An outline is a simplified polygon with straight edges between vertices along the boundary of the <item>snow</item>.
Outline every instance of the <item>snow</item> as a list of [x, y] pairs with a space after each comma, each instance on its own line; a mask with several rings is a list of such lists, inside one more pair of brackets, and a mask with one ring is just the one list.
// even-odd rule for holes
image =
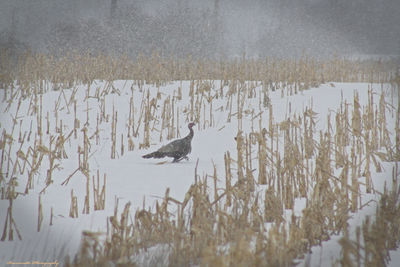
[[[159, 90], [161, 98], [158, 102], [160, 110], [168, 96], [177, 95], [178, 87], [182, 88], [183, 99], [179, 102], [179, 138], [188, 134], [187, 124], [189, 115], [183, 111], [189, 106], [189, 81], [175, 82], [157, 88], [152, 85], [144, 85], [141, 92], [131, 81], [115, 81], [111, 84], [117, 92], [104, 94], [106, 119], [99, 126], [100, 142], [97, 146], [92, 138], [89, 156], [89, 167], [91, 177], [99, 172], [101, 186], [106, 173], [106, 202], [104, 210], [93, 211], [93, 202], [92, 181], [90, 181], [90, 214], [83, 214], [82, 210], [86, 191], [86, 178], [79, 170], [65, 186], [61, 184], [78, 166], [78, 146], [83, 147], [83, 132], [78, 130], [76, 140], [73, 133], [64, 146], [68, 158], [56, 161], [61, 167], [53, 172], [53, 183], [41, 194], [45, 187], [46, 174], [49, 164], [47, 156], [43, 157], [43, 163], [34, 177], [34, 187], [28, 194], [19, 196], [13, 203], [13, 217], [22, 237], [21, 242], [14, 233], [14, 241], [0, 242], [0, 266], [9, 261], [23, 261], [34, 260], [47, 261], [62, 260], [67, 255], [73, 256], [78, 250], [83, 230], [106, 232], [106, 218], [113, 214], [115, 202], [117, 198], [121, 211], [124, 204], [131, 201], [133, 210], [143, 207], [155, 207], [156, 201], [163, 198], [166, 190], [170, 188], [170, 196], [178, 200], [182, 200], [190, 185], [194, 183], [196, 164], [198, 176], [213, 175], [213, 165], [215, 164], [218, 176], [225, 177], [224, 153], [228, 151], [235, 156], [236, 147], [237, 119], [232, 117], [232, 122], [227, 123], [228, 110], [225, 110], [226, 100], [218, 99], [213, 100], [213, 127], [203, 127], [207, 124], [203, 117], [194, 128], [195, 132], [189, 161], [171, 163], [172, 159], [142, 159], [142, 155], [156, 149], [171, 140], [166, 140], [167, 130], [162, 130], [163, 138], [160, 142], [160, 132], [155, 130], [151, 132], [151, 147], [146, 149], [137, 149], [142, 141], [143, 131], [135, 140], [135, 150], [128, 151], [126, 138], [127, 134], [131, 88], [135, 88], [133, 94], [136, 122], [139, 116], [142, 98], [148, 90], [151, 98], [156, 96]], [[275, 122], [283, 121], [290, 114], [300, 114], [306, 106], [311, 107], [318, 115], [317, 129], [323, 130], [326, 124], [328, 113], [336, 111], [342, 100], [352, 103], [355, 91], [359, 93], [361, 106], [366, 105], [368, 98], [367, 90], [371, 87], [377, 94], [374, 99], [377, 104], [381, 90], [389, 91], [386, 85], [359, 83], [332, 83], [301, 92], [296, 95], [281, 97], [281, 90], [269, 93]], [[48, 91], [42, 95], [43, 107], [43, 132], [47, 129], [46, 117], [49, 117], [50, 135], [57, 136], [55, 106], [58, 106], [58, 127], [61, 118], [64, 126], [63, 133], [67, 134], [73, 129], [74, 117], [73, 105], [67, 107], [66, 103], [74, 92], [72, 88], [61, 91]], [[90, 88], [87, 101], [87, 86], [77, 86], [75, 98], [77, 102], [77, 115], [82, 129], [89, 114], [88, 135], [90, 137], [96, 132], [96, 120], [102, 109], [101, 104], [95, 97], [97, 92], [106, 92], [110, 84], [104, 81], [95, 81]], [[341, 236], [331, 236], [329, 240], [312, 248], [312, 252], [300, 262], [304, 265], [307, 261], [313, 266], [327, 266], [340, 257], [340, 248], [337, 242]], [[21, 103], [13, 136], [16, 141], [21, 128], [22, 134], [29, 131], [31, 123], [35, 132], [37, 125], [36, 115], [32, 115], [29, 108], [31, 99], [27, 98]], [[375, 194], [367, 194], [363, 192], [362, 203], [374, 200], [353, 215], [349, 222], [350, 228], [350, 236], [354, 235], [355, 227], [361, 224], [367, 214], [373, 216], [379, 196]], [[17, 110], [17, 103], [12, 104], [9, 110], [6, 110], [7, 103], [3, 101], [0, 105], [1, 114], [1, 131], [11, 132], [13, 119]], [[372, 173], [374, 189], [382, 193], [384, 181], [390, 183], [393, 163], [383, 163], [384, 173]], [[118, 113], [116, 143], [117, 159], [111, 159], [111, 122], [113, 107]], [[78, 201], [79, 218], [69, 218], [72, 188]], [[9, 204], [8, 200], [0, 200], [0, 230], [4, 229], [5, 215]], [[28, 173], [23, 174], [16, 173], [19, 184], [15, 191], [24, 192]], [[300, 216], [305, 204], [305, 198], [298, 198], [295, 202], [294, 214]], [[37, 231], [38, 219], [39, 194], [43, 208], [43, 220], [40, 232]], [[257, 97], [246, 102], [246, 109], [254, 109], [258, 114], [259, 100]], [[243, 120], [243, 129], [250, 132], [251, 122], [250, 115]], [[400, 261], [400, 253], [391, 251], [392, 263]], [[33, 133], [30, 142], [22, 145], [22, 151], [26, 152], [29, 146], [33, 146]], [[50, 138], [48, 134], [44, 134], [43, 142], [48, 148]], [[15, 155], [20, 145], [16, 143], [11, 150], [11, 155]], [[121, 154], [121, 134], [124, 135], [124, 155]], [[264, 123], [268, 125], [267, 110], [262, 114]], [[51, 208], [54, 212], [53, 225], [50, 225]], [[394, 124], [394, 116], [388, 116], [388, 123]], [[142, 255], [142, 260], [152, 258], [147, 255]], [[205, 118], [211, 116], [205, 108]], [[391, 101], [389, 92], [386, 101]], [[219, 186], [224, 186], [223, 182], [219, 180]], [[258, 122], [253, 126], [258, 130]], [[234, 99], [234, 111], [236, 106]], [[215, 82], [218, 86], [220, 81]]]

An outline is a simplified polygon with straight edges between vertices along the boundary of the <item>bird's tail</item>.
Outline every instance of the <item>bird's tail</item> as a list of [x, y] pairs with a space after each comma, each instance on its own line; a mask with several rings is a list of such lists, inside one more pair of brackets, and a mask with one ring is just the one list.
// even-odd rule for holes
[[161, 155], [163, 154], [157, 151], [141, 156], [144, 158], [161, 158], [165, 156], [163, 155]]
[[142, 158], [152, 158], [154, 154], [154, 152], [147, 154], [142, 156]]

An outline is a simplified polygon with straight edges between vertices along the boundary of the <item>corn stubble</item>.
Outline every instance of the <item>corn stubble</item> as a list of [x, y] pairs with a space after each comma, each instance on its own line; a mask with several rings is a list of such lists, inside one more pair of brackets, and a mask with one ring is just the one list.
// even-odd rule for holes
[[[155, 209], [140, 208], [133, 213], [129, 202], [120, 213], [117, 200], [113, 216], [108, 217], [106, 233], [83, 232], [80, 250], [73, 261], [66, 260], [66, 266], [107, 266], [111, 262], [120, 266], [140, 265], [137, 256], [153, 247], [164, 245], [168, 248], [167, 261], [170, 266], [289, 266], [299, 257], [334, 234], [346, 234], [348, 217], [362, 207], [360, 194], [374, 192], [370, 173], [381, 171], [380, 161], [398, 161], [400, 157], [400, 133], [396, 130], [393, 144], [386, 120], [388, 112], [396, 112], [396, 129], [399, 124], [399, 106], [387, 104], [382, 93], [377, 102], [371, 89], [368, 94], [368, 103], [363, 107], [356, 93], [351, 104], [343, 101], [336, 111], [329, 114], [325, 130], [317, 131], [316, 124], [319, 118], [311, 106], [306, 106], [301, 114], [292, 114], [291, 108], [282, 122], [275, 121], [269, 94], [279, 90], [282, 97], [293, 95], [326, 82], [360, 82], [392, 84], [392, 90], [398, 90], [400, 82], [393, 78], [393, 63], [382, 64], [378, 62], [352, 61], [336, 57], [325, 62], [306, 57], [296, 60], [250, 60], [243, 58], [231, 61], [223, 61], [164, 58], [155, 53], [149, 59], [139, 55], [136, 61], [125, 58], [71, 54], [61, 58], [27, 53], [14, 65], [4, 66], [11, 60], [6, 50], [1, 52], [1, 79], [8, 110], [14, 102], [18, 104], [14, 119], [19, 116], [22, 99], [30, 99], [28, 114], [36, 116], [35, 126], [24, 132], [20, 127], [17, 141], [14, 137], [18, 124], [17, 118], [10, 130], [3, 129], [1, 137], [1, 175], [0, 179], [1, 199], [9, 199], [9, 206], [1, 240], [12, 240], [14, 231], [19, 235], [17, 225], [12, 216], [13, 202], [19, 195], [15, 191], [16, 175], [26, 177], [25, 195], [31, 192], [40, 167], [47, 159], [46, 185], [41, 194], [50, 189], [54, 182], [60, 182], [57, 173], [67, 155], [64, 146], [81, 136], [82, 143], [77, 145], [77, 168], [61, 183], [66, 186], [74, 176], [81, 175], [86, 194], [81, 207], [84, 214], [105, 208], [106, 173], [101, 186], [99, 170], [95, 175], [90, 173], [89, 159], [92, 145], [99, 145], [102, 125], [107, 124], [110, 130], [110, 159], [116, 159], [129, 150], [148, 148], [152, 141], [160, 141], [180, 137], [179, 124], [193, 120], [201, 130], [216, 126], [214, 111], [227, 111], [227, 123], [237, 120], [236, 151], [224, 154], [225, 175], [218, 174], [215, 167], [212, 175], [198, 176], [196, 167], [195, 180], [182, 200], [172, 199], [167, 188], [164, 199], [157, 203]], [[112, 80], [133, 80], [127, 121], [122, 121], [112, 103], [106, 103], [106, 96], [119, 93]], [[189, 92], [184, 92], [181, 84], [171, 95], [163, 97], [159, 91], [154, 94], [145, 86], [151, 84], [158, 88], [174, 80], [190, 80]], [[59, 93], [54, 112], [56, 125], [51, 125], [48, 114], [42, 112], [42, 94], [52, 89]], [[350, 259], [361, 261], [359, 240], [355, 244], [343, 238], [344, 264]], [[72, 188], [69, 217], [79, 217], [78, 199]], [[57, 118], [62, 105], [74, 116], [71, 125]], [[383, 262], [371, 252], [371, 244], [365, 242], [365, 262]], [[300, 216], [294, 214], [294, 205], [297, 198], [304, 198], [307, 203]], [[76, 99], [77, 87], [80, 83], [88, 86], [84, 103]], [[86, 105], [86, 120], [84, 124], [77, 117], [77, 104]], [[44, 212], [39, 195], [37, 231], [40, 231]], [[369, 223], [362, 228], [363, 240], [368, 240], [373, 225]], [[97, 118], [90, 118], [91, 100], [98, 104]], [[189, 95], [189, 104], [181, 109], [178, 104], [184, 93]], [[243, 122], [249, 117], [251, 122], [250, 132], [244, 132]], [[95, 79], [107, 80], [105, 87], [95, 88]], [[248, 105], [253, 98], [259, 98], [258, 109]], [[119, 123], [127, 125], [124, 133], [118, 132], [117, 127]], [[225, 100], [225, 105], [218, 107], [216, 100]], [[158, 140], [151, 140], [153, 132], [158, 132]], [[382, 225], [377, 225], [379, 233], [386, 231]], [[106, 105], [113, 107], [111, 114], [107, 113]], [[394, 194], [383, 194], [391, 201]], [[139, 106], [134, 103], [135, 98], [141, 99]], [[72, 91], [69, 98], [65, 92], [68, 88]], [[385, 246], [376, 247], [381, 253]]]
[[398, 248], [398, 241], [400, 237], [400, 188], [398, 182], [400, 171], [397, 163], [393, 170], [392, 190], [388, 190], [386, 184], [382, 196], [376, 209], [376, 216], [372, 218], [368, 216], [361, 226], [356, 227], [356, 238], [350, 238], [347, 232], [339, 241], [342, 252], [342, 257], [335, 262], [334, 266], [355, 266], [354, 262], [359, 266], [385, 266], [389, 263], [390, 259], [389, 251]]

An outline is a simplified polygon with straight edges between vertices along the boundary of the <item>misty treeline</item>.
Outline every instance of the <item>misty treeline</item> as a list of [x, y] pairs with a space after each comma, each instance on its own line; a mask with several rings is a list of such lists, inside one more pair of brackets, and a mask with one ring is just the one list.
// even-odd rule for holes
[[0, 2], [0, 48], [13, 49], [15, 55], [27, 49], [57, 55], [63, 55], [70, 52], [116, 55], [124, 55], [135, 57], [140, 54], [150, 55], [154, 52], [167, 56], [185, 57], [189, 55], [198, 58], [213, 58], [223, 56], [231, 57], [240, 55], [290, 57], [306, 54], [316, 56], [330, 56], [334, 54], [400, 54], [400, 16], [396, 15], [400, 5], [398, 0], [377, 1], [373, 0], [356, 0], [352, 1], [338, 0], [255, 0], [251, 1], [231, 0], [138, 0], [134, 1], [124, 0], [65, 0], [16, 0]]
[[120, 54], [135, 55], [139, 54], [150, 55], [154, 50], [164, 55], [192, 55], [198, 57], [202, 56], [213, 57], [217, 53], [216, 49], [218, 38], [221, 34], [215, 27], [217, 18], [208, 10], [202, 10], [191, 8], [184, 4], [169, 6], [165, 11], [155, 15], [147, 14], [134, 4], [127, 5], [123, 8], [118, 8], [118, 0], [110, 0], [110, 14], [106, 13], [105, 19], [95, 19], [81, 20], [76, 22], [72, 21], [68, 23], [56, 24], [52, 30], [48, 43], [47, 41], [48, 50], [56, 53], [74, 50], [108, 54]]

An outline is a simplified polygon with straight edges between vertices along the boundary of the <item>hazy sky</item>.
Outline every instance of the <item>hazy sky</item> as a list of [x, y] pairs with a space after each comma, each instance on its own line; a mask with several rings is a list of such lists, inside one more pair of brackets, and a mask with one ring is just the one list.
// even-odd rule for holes
[[[251, 1], [231, 0], [205, 0], [201, 1], [187, 0], [139, 0], [135, 1], [117, 0], [116, 16], [136, 12], [131, 17], [125, 16], [125, 28], [110, 28], [107, 23], [110, 19], [111, 0], [1, 0], [0, 5], [0, 46], [7, 46], [11, 35], [13, 41], [36, 50], [45, 51], [49, 44], [58, 44], [53, 32], [69, 31], [72, 38], [79, 38], [88, 34], [72, 34], [84, 29], [90, 32], [93, 26], [105, 35], [101, 38], [106, 39], [118, 30], [118, 36], [123, 36], [127, 46], [137, 42], [136, 47], [145, 47], [150, 41], [153, 45], [159, 45], [160, 49], [166, 49], [177, 43], [183, 43], [190, 54], [190, 44], [199, 51], [210, 49], [210, 41], [203, 50], [199, 49], [203, 44], [201, 39], [209, 35], [195, 35], [189, 39], [187, 32], [190, 27], [205, 27], [200, 12], [206, 12], [213, 19], [209, 31], [217, 27], [220, 31], [217, 42], [226, 56], [239, 55], [244, 52], [251, 56], [277, 55], [297, 56], [304, 52], [310, 54], [328, 54], [332, 53], [345, 54], [400, 54], [400, 1], [396, 0], [377, 1], [373, 0], [355, 0], [351, 1], [339, 0], [255, 0]], [[165, 17], [170, 20], [167, 15], [179, 7], [183, 7], [183, 12], [174, 16], [184, 16], [184, 10], [191, 10], [191, 16], [177, 22], [185, 25], [176, 25], [162, 24], [168, 32], [169, 28], [182, 33], [168, 34], [160, 39], [153, 33], [154, 27], [158, 27], [152, 19], [159, 17], [158, 22]], [[142, 30], [146, 32], [146, 38], [138, 39], [129, 35], [137, 25], [136, 34]], [[135, 20], [138, 16], [148, 19], [148, 24]], [[60, 36], [59, 43], [68, 42], [68, 36]], [[111, 40], [107, 40], [109, 48], [114, 46]], [[72, 46], [77, 45], [78, 41], [69, 44]], [[169, 38], [177, 39], [174, 43]], [[92, 46], [89, 41], [85, 46]], [[138, 51], [132, 48], [128, 51]], [[70, 27], [65, 30], [64, 25]], [[79, 41], [82, 46], [84, 41]]]

